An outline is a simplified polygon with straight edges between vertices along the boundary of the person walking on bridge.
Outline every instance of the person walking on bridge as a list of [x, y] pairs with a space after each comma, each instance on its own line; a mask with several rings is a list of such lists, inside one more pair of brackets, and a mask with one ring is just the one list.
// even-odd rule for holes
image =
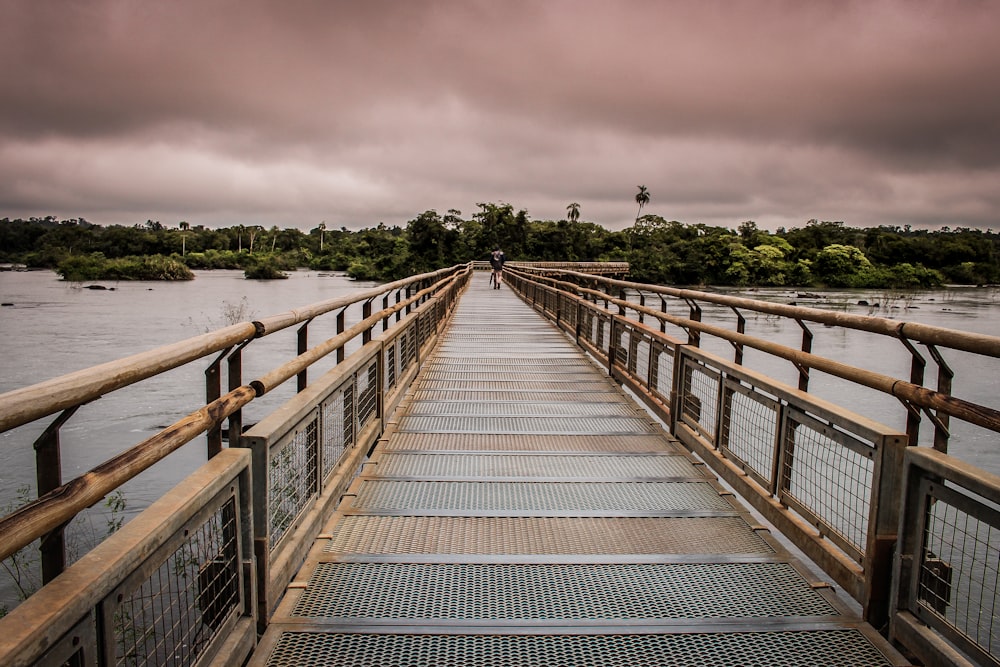
[[499, 289], [501, 284], [502, 272], [503, 267], [506, 260], [505, 255], [499, 247], [496, 247], [491, 254], [489, 262], [492, 268], [491, 283], [494, 289]]

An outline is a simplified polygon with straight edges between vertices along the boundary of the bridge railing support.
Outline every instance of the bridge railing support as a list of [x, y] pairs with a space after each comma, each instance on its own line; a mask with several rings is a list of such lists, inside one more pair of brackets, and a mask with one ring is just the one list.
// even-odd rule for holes
[[[986, 480], [989, 475], [939, 452], [917, 447], [913, 419], [908, 419], [906, 431], [890, 428], [807, 393], [807, 382], [795, 389], [742, 366], [743, 348], [751, 348], [793, 362], [803, 378], [813, 369], [898, 398], [910, 417], [924, 413], [935, 425], [934, 447], [943, 449], [949, 417], [1000, 433], [1000, 411], [950, 396], [951, 377], [938, 346], [1000, 358], [1000, 338], [905, 323], [881, 321], [715, 295], [721, 305], [792, 318], [808, 331], [801, 320], [856, 327], [864, 332], [921, 339], [944, 372], [936, 391], [909, 381], [880, 374], [744, 334], [741, 314], [735, 331], [701, 321], [693, 309], [685, 319], [619, 295], [620, 282], [575, 273], [566, 281], [538, 272], [513, 270], [506, 281], [608, 368], [609, 374], [643, 400], [676, 435], [863, 606], [865, 619], [888, 634], [891, 622], [898, 641], [953, 660], [956, 646], [988, 664], [1000, 664], [1000, 633], [960, 616], [996, 618], [1000, 554], [1000, 502], [996, 490], [999, 479], [973, 486], [972, 479]], [[966, 570], [961, 610], [940, 611], [932, 599], [958, 578], [950, 561], [943, 564], [939, 552], [955, 533], [975, 532], [976, 537], [966, 539], [965, 565], [978, 560], [978, 551], [990, 554], [983, 565]], [[701, 349], [698, 344], [706, 335], [730, 342], [736, 350], [733, 362]], [[947, 503], [974, 518], [932, 521]], [[932, 454], [936, 463], [918, 485], [913, 469]], [[696, 292], [639, 286], [681, 298], [688, 307]], [[984, 500], [970, 502], [968, 491], [956, 495], [934, 479], [975, 491]], [[685, 340], [664, 334], [667, 322], [687, 334]], [[909, 462], [908, 492], [904, 493], [903, 455]], [[660, 322], [658, 327], [638, 321], [639, 316]], [[606, 283], [609, 291], [595, 290], [597, 283]], [[930, 525], [941, 533], [925, 536]]]
[[[373, 300], [369, 290], [356, 297], [320, 303], [263, 320], [245, 323], [0, 396], [0, 432], [62, 412], [38, 444], [40, 465], [47, 467], [59, 458], [59, 427], [78, 407], [107, 393], [191, 362], [214, 357], [206, 376], [208, 404], [81, 476], [60, 484], [58, 466], [41, 483], [42, 496], [0, 519], [0, 558], [5, 558], [46, 535], [57, 535], [69, 520], [200, 435], [208, 435], [210, 461], [227, 461], [238, 452], [248, 470], [236, 487], [245, 509], [226, 509], [205, 536], [193, 522], [183, 527], [198, 543], [171, 543], [174, 573], [203, 587], [184, 589], [198, 607], [196, 611], [176, 611], [176, 588], [163, 573], [155, 574], [165, 587], [138, 582], [146, 616], [166, 610], [185, 621], [190, 618], [206, 626], [227, 636], [226, 660], [240, 661], [239, 648], [228, 644], [244, 638], [220, 614], [230, 613], [208, 598], [221, 575], [218, 558], [198, 560], [197, 572], [184, 570], [201, 556], [184, 555], [221, 534], [228, 545], [239, 536], [241, 628], [266, 622], [267, 603], [277, 598], [271, 573], [291, 573], [302, 550], [287, 533], [300, 530], [319, 492], [338, 499], [336, 477], [362, 459], [415, 374], [421, 355], [426, 355], [471, 273], [468, 266], [445, 269], [377, 288], [378, 294], [397, 292], [396, 304], [368, 316], [346, 329], [342, 315], [349, 304]], [[62, 546], [54, 539], [45, 553], [47, 585], [0, 622], [0, 636], [14, 638], [0, 645], [0, 664], [33, 664], [42, 657], [39, 651], [69, 637], [70, 644], [44, 658], [60, 665], [78, 655], [69, 649], [79, 645], [87, 657], [81, 664], [112, 664], [116, 656], [109, 647], [115, 637], [94, 636], [94, 628], [109, 629], [117, 611], [106, 618], [82, 610], [80, 618], [40, 613], [37, 600], [53, 600], [79, 611], [65, 581], [81, 581], [77, 565], [62, 573]], [[220, 425], [229, 417], [231, 433], [240, 434], [240, 411], [254, 400], [291, 378], [297, 378], [299, 395], [321, 402], [310, 410], [341, 417], [343, 446], [328, 438], [321, 448], [317, 428], [300, 420], [262, 447], [232, 450], [221, 448]], [[242, 351], [251, 340], [298, 324], [297, 357], [248, 384], [237, 385], [242, 375]], [[380, 321], [383, 333], [314, 385], [305, 383], [305, 370], [327, 355], [339, 357], [348, 342], [370, 337]], [[132, 574], [101, 546], [106, 572], [88, 556], [82, 561], [96, 580], [126, 587], [152, 571], [143, 563], [143, 575]], [[199, 629], [198, 636], [168, 656], [170, 664], [204, 664], [211, 659], [215, 641]], [[338, 335], [303, 351], [308, 340], [304, 328], [315, 316], [329, 312], [338, 314]], [[163, 632], [133, 624], [122, 630], [126, 642], [136, 638], [132, 656], [153, 654], [153, 664], [167, 664], [143, 637]], [[145, 557], [171, 538], [169, 521], [125, 549]], [[221, 395], [221, 365], [228, 355], [230, 392]], [[102, 610], [112, 609], [132, 593], [119, 586], [118, 601], [98, 600]], [[132, 526], [149, 525], [150, 509], [126, 525], [131, 536]], [[418, 283], [425, 286], [403, 301], [398, 291]], [[8, 661], [6, 657], [30, 655], [31, 659]], [[414, 314], [403, 321], [398, 316], [404, 309]], [[395, 313], [397, 326], [385, 327]], [[324, 427], [324, 433], [337, 433], [337, 427]], [[7, 633], [12, 624], [18, 624], [17, 632]], [[202, 504], [216, 502], [200, 495]]]
[[255, 646], [254, 575], [249, 451], [226, 449], [8, 615], [0, 633], [0, 665], [128, 664], [137, 659], [149, 665], [203, 664], [240, 662]]
[[[329, 514], [338, 503], [371, 449], [385, 430], [386, 422], [415, 376], [422, 357], [426, 355], [451, 312], [459, 292], [467, 282], [463, 278], [440, 291], [431, 286], [374, 314], [369, 309], [359, 328], [386, 321], [396, 310], [415, 306], [411, 314], [394, 327], [373, 338], [362, 331], [365, 345], [243, 434], [239, 444], [253, 451], [254, 489], [254, 541], [258, 572], [258, 630], [262, 631]], [[293, 362], [257, 382], [264, 394], [295, 373], [299, 363]], [[322, 345], [326, 349], [342, 349], [342, 338], [358, 332], [349, 330]]]
[[939, 452], [925, 448], [911, 448], [906, 451], [904, 462], [904, 510], [899, 523], [900, 544], [893, 584], [893, 612], [889, 636], [912, 649], [924, 664], [1000, 664], [1000, 626], [997, 621], [1000, 586], [1000, 477], [963, 463]]

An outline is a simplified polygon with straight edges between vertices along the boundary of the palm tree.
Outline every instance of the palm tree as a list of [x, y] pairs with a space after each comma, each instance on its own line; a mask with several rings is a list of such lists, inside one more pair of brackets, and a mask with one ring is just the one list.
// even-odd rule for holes
[[568, 213], [567, 217], [570, 222], [577, 222], [579, 218], [580, 212], [580, 204], [574, 202], [567, 206]]
[[642, 209], [650, 200], [650, 194], [647, 190], [646, 186], [642, 185], [638, 185], [639, 191], [635, 196], [635, 200], [638, 204], [638, 210], [636, 218], [637, 223]]
[[325, 230], [328, 228], [323, 220], [318, 226], [320, 233], [321, 240], [320, 245], [320, 253], [324, 252], [323, 251]]
[[190, 224], [185, 221], [179, 222], [179, 227], [181, 231], [182, 243], [182, 256], [186, 256], [186, 233], [190, 228]]

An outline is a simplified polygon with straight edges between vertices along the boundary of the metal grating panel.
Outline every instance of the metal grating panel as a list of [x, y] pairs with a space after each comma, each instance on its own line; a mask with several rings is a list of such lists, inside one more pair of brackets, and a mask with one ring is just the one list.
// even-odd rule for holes
[[772, 667], [777, 664], [786, 667], [869, 667], [892, 664], [856, 629], [803, 631], [738, 632], [726, 635], [703, 632], [680, 634], [554, 635], [535, 636], [511, 634], [485, 635], [329, 633], [283, 632], [267, 662], [270, 667], [367, 667], [435, 665], [494, 667], [521, 665], [537, 667], [606, 667], [620, 665], [635, 667], [675, 667], [695, 665], [702, 667]]
[[528, 416], [637, 416], [637, 410], [620, 400], [604, 403], [578, 403], [567, 400], [563, 402], [551, 402], [505, 401], [493, 400], [486, 402], [464, 401], [460, 400], [445, 402], [422, 401], [411, 404], [407, 414], [422, 416], [509, 416], [513, 417]]
[[536, 372], [578, 373], [582, 372], [593, 373], [596, 366], [586, 360], [580, 359], [578, 355], [555, 362], [548, 358], [533, 359], [529, 362], [515, 357], [510, 357], [495, 359], [487, 359], [477, 354], [475, 360], [450, 358], [440, 354], [427, 364], [428, 370], [446, 372], [450, 371], [461, 372], [477, 371], [496, 372], [515, 370], [522, 370], [527, 367]]
[[325, 550], [329, 553], [388, 554], [733, 554], [770, 554], [774, 552], [766, 541], [740, 517], [493, 517], [384, 516], [374, 515], [348, 515], [340, 518], [331, 531], [331, 539]]
[[394, 450], [451, 451], [602, 451], [625, 452], [680, 451], [680, 446], [661, 435], [542, 435], [496, 434], [453, 434], [395, 433], [390, 441], [382, 447]]
[[544, 381], [510, 380], [496, 380], [492, 381], [452, 379], [448, 380], [424, 380], [419, 383], [420, 389], [453, 390], [489, 390], [493, 389], [502, 391], [535, 390], [564, 390], [571, 386], [573, 391], [608, 391], [610, 385], [609, 381], [602, 380], [582, 381], [575, 382], [570, 385], [564, 382]]
[[588, 418], [581, 417], [571, 418], [547, 417], [543, 418], [527, 417], [483, 417], [405, 416], [400, 421], [399, 431], [434, 433], [492, 433], [583, 434], [646, 433], [657, 432], [647, 419], [618, 417]]
[[607, 387], [600, 391], [582, 392], [574, 388], [565, 388], [561, 391], [537, 391], [533, 392], [522, 390], [504, 391], [488, 389], [459, 391], [422, 389], [414, 392], [413, 397], [415, 401], [458, 401], [462, 400], [473, 401], [526, 401], [547, 402], [564, 401], [578, 404], [587, 403], [615, 402], [621, 400], [620, 394], [607, 391]]
[[605, 483], [583, 482], [441, 482], [368, 480], [361, 484], [353, 505], [356, 510], [381, 511], [387, 510], [430, 511], [582, 511], [638, 511], [642, 512], [697, 511], [730, 511], [733, 507], [707, 482], [627, 482]]
[[612, 456], [546, 455], [406, 454], [386, 454], [379, 458], [377, 467], [369, 470], [380, 477], [401, 476], [418, 476], [426, 478], [447, 477], [598, 477], [610, 480], [616, 479], [679, 477], [700, 477], [701, 475], [686, 457], [654, 455], [640, 456]]
[[492, 371], [475, 368], [471, 368], [465, 371], [449, 370], [426, 370], [422, 376], [423, 380], [447, 380], [451, 379], [488, 381], [501, 380], [532, 381], [553, 381], [567, 383], [572, 383], [578, 380], [592, 380], [594, 376], [593, 370], [586, 370], [574, 372], [537, 372], [529, 365], [523, 365], [519, 370], [501, 369]]
[[292, 617], [446, 619], [668, 619], [799, 617], [837, 615], [837, 611], [787, 563], [579, 564], [461, 564], [373, 563], [319, 563], [292, 613]]

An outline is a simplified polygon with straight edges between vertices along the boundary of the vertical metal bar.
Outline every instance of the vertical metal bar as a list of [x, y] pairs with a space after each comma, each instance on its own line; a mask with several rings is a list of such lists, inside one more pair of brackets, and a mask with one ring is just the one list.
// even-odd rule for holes
[[[737, 308], [731, 306], [731, 308], [737, 316], [737, 333], [741, 334], [745, 334], [745, 318]], [[744, 347], [741, 343], [734, 343], [735, 353], [734, 363], [738, 365], [743, 365]]]
[[612, 377], [614, 374], [614, 370], [617, 344], [616, 339], [617, 322], [615, 316], [610, 316], [609, 339], [607, 345], [607, 354], [608, 372]]
[[[938, 384], [937, 391], [944, 394], [950, 395], [952, 391], [952, 382], [954, 378], [954, 372], [945, 361], [936, 346], [928, 344], [928, 350], [938, 366]], [[950, 420], [950, 415], [936, 411], [937, 421], [935, 425], [934, 449], [947, 454], [950, 434], [948, 429]]]
[[[645, 296], [643, 292], [639, 291], [639, 306], [645, 306]], [[638, 316], [638, 320], [640, 323], [644, 323], [644, 313], [641, 311], [639, 311]]]
[[[362, 319], [366, 319], [371, 316], [372, 312], [371, 299], [367, 299], [362, 306]], [[372, 327], [368, 326], [362, 333], [362, 344], [366, 344], [370, 342], [372, 338], [372, 332], [371, 334]]]
[[[803, 331], [801, 347], [802, 351], [807, 353], [811, 353], [812, 347], [813, 334], [801, 320], [795, 319]], [[808, 391], [809, 379], [809, 367], [798, 365], [799, 375], [798, 389], [802, 391]]]
[[[246, 341], [235, 349], [228, 357], [228, 383], [229, 391], [232, 391], [242, 386], [242, 351], [253, 339]], [[243, 431], [242, 408], [232, 413], [228, 418], [229, 440], [230, 446], [239, 442]]]
[[[308, 326], [313, 319], [309, 319], [298, 329], [297, 336], [297, 354], [300, 355], [304, 353], [308, 350]], [[307, 388], [308, 384], [308, 369], [303, 369], [297, 376], [297, 392], [301, 392]]]
[[[388, 329], [390, 317], [388, 315], [382, 319], [382, 332], [384, 332]], [[383, 297], [382, 304], [382, 310], [384, 311], [389, 308], [389, 295], [387, 294]]]
[[[915, 347], [910, 340], [900, 335], [899, 339], [911, 354], [911, 365], [910, 382], [918, 386], [923, 386], [925, 379], [926, 360]], [[919, 434], [921, 423], [921, 416], [919, 410], [907, 410], [906, 430], [909, 446], [917, 446], [919, 442]]]
[[[336, 334], [342, 334], [345, 330], [345, 313], [348, 307], [345, 307], [337, 313], [336, 320]], [[345, 358], [345, 354], [344, 345], [337, 348], [336, 353], [337, 363], [339, 364], [343, 362]], [[407, 313], [409, 310], [407, 306]]]
[[[667, 313], [667, 302], [664, 296], [660, 296], [661, 306], [661, 312], [665, 314]], [[666, 321], [661, 319], [660, 322], [660, 332], [665, 334], [666, 330]]]
[[[37, 495], [40, 497], [62, 486], [60, 431], [61, 426], [79, 409], [78, 405], [63, 411], [43, 432], [35, 442]], [[41, 558], [42, 580], [43, 585], [51, 581], [65, 569], [66, 561], [64, 531], [64, 526], [60, 526], [42, 537], [40, 546]]]
[[[624, 287], [619, 288], [619, 294], [618, 296], [621, 301], [627, 301], [627, 293]], [[624, 317], [626, 314], [626, 309], [624, 305], [619, 304], [618, 309], [618, 314]]]
[[[689, 307], [689, 319], [696, 322], [702, 322], [702, 310], [696, 302], [689, 299], [685, 299]], [[692, 328], [688, 328], [688, 344], [689, 344], [695, 347], [700, 347], [700, 332]]]
[[[227, 347], [213, 362], [205, 371], [206, 379], [206, 404], [209, 404], [221, 397], [221, 361], [229, 351]], [[222, 429], [221, 424], [217, 424], [206, 433], [207, 445], [207, 458], [211, 458], [222, 450]]]

